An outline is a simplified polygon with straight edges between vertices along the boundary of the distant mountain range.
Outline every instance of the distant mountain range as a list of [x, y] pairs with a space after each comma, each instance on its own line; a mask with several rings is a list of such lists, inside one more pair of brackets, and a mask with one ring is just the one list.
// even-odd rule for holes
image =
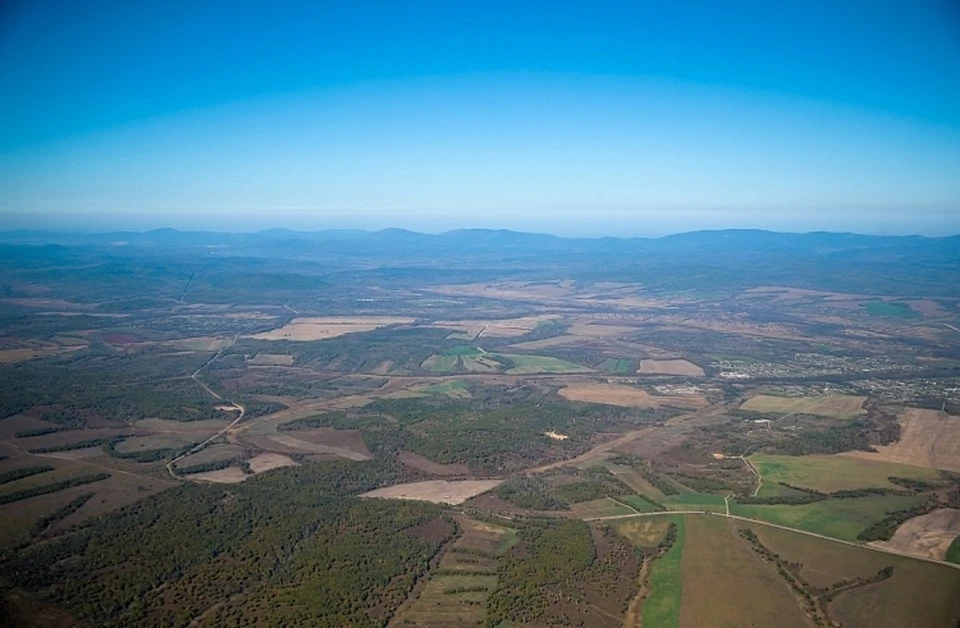
[[960, 297], [960, 237], [882, 236], [821, 232], [797, 234], [755, 230], [696, 231], [657, 238], [570, 238], [505, 230], [467, 229], [432, 235], [397, 228], [378, 231], [328, 230], [309, 232], [275, 229], [252, 233], [231, 233], [162, 229], [143, 232], [75, 233], [20, 230], [0, 232], [0, 259], [60, 258], [61, 263], [87, 262], [91, 259], [154, 259], [193, 267], [233, 259], [274, 259], [289, 264], [311, 264], [325, 272], [377, 273], [380, 278], [396, 272], [428, 271], [446, 281], [509, 278], [571, 278], [596, 281], [631, 281], [662, 289], [736, 288], [750, 285], [771, 284], [876, 294], [916, 294]]

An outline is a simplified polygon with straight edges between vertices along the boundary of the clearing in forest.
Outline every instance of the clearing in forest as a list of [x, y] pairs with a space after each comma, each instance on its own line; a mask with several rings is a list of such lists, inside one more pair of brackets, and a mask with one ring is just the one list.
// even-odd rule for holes
[[413, 500], [456, 505], [498, 486], [504, 480], [464, 480], [460, 481], [431, 480], [401, 484], [382, 488], [362, 494], [361, 497]]
[[354, 317], [313, 317], [295, 318], [281, 328], [249, 336], [256, 339], [273, 340], [311, 341], [337, 337], [351, 333], [371, 331], [388, 325], [407, 324], [414, 322], [414, 318], [404, 317], [358, 316]]
[[900, 415], [901, 435], [897, 442], [883, 446], [875, 446], [876, 452], [850, 452], [844, 455], [865, 459], [892, 462], [946, 470], [960, 473], [960, 416], [950, 416], [935, 410], [909, 409]]
[[835, 394], [816, 396], [789, 397], [770, 395], [758, 395], [749, 399], [741, 405], [741, 409], [760, 413], [793, 414], [805, 414], [844, 419], [856, 417], [865, 413], [862, 405], [866, 398], [861, 396]]
[[456, 625], [481, 624], [486, 614], [486, 600], [496, 587], [498, 558], [508, 551], [519, 539], [515, 530], [469, 519], [458, 519], [463, 533], [446, 553], [417, 597], [399, 611], [396, 625], [429, 626], [444, 627]]

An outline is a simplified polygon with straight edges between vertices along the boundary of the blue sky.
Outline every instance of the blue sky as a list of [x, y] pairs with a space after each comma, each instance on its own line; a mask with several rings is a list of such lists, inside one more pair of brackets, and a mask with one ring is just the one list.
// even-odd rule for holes
[[779, 229], [942, 234], [960, 232], [960, 10], [952, 1], [649, 2], [312, 2], [308, 3], [182, 2], [3, 2], [0, 20], [0, 228], [31, 226], [75, 228], [299, 228], [400, 226], [429, 232], [464, 227], [500, 227], [575, 235], [651, 235], [702, 228], [751, 227]]

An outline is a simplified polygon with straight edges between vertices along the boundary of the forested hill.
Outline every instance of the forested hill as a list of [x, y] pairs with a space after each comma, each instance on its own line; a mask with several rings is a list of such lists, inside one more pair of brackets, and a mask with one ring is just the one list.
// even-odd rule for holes
[[335, 264], [339, 273], [354, 273], [363, 268], [372, 282], [396, 272], [408, 275], [420, 271], [433, 273], [442, 281], [565, 278], [589, 281], [622, 281], [642, 283], [653, 290], [735, 290], [760, 285], [776, 285], [832, 291], [907, 296], [960, 296], [960, 237], [878, 236], [821, 232], [800, 234], [750, 230], [699, 231], [656, 238], [569, 238], [504, 230], [456, 230], [437, 235], [394, 229], [378, 231], [336, 230], [301, 232], [279, 229], [250, 233], [184, 232], [165, 228], [153, 231], [88, 234], [14, 230], [0, 233], [0, 265], [22, 267], [48, 262], [122, 265], [147, 259], [187, 275], [227, 260], [276, 259], [278, 268], [303, 263], [314, 268], [297, 268], [296, 273], [319, 274], [335, 281], [328, 269]]

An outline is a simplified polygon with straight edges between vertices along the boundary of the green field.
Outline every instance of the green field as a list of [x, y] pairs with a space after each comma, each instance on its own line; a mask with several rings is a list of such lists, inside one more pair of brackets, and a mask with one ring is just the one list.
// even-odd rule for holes
[[866, 312], [872, 316], [883, 316], [901, 318], [919, 318], [921, 314], [912, 309], [908, 304], [900, 302], [871, 302], [864, 305]]
[[682, 578], [681, 561], [685, 537], [683, 516], [670, 517], [677, 527], [676, 540], [668, 552], [652, 563], [649, 576], [650, 593], [643, 604], [642, 611], [643, 625], [661, 628], [678, 627], [680, 620], [681, 594], [681, 582]]
[[723, 496], [713, 494], [690, 492], [674, 495], [669, 495], [660, 500], [669, 510], [691, 510], [721, 512], [725, 512], [725, 509]]
[[945, 561], [960, 564], [960, 536], [957, 536], [949, 546], [945, 556]]
[[422, 365], [422, 367], [432, 372], [443, 373], [454, 372], [459, 365], [460, 359], [457, 355], [437, 355], [429, 357]]
[[509, 374], [577, 373], [589, 372], [591, 369], [556, 358], [543, 356], [537, 356], [513, 354], [500, 354], [496, 357], [501, 357], [512, 362], [514, 366], [506, 371]]
[[452, 380], [452, 381], [433, 383], [417, 389], [421, 392], [437, 395], [444, 395], [455, 399], [468, 398], [472, 396], [470, 393], [466, 382], [462, 380]]
[[600, 363], [599, 368], [605, 371], [622, 374], [626, 374], [632, 372], [632, 361], [627, 359], [617, 358], [609, 358]]
[[625, 495], [616, 497], [616, 500], [629, 506], [639, 512], [655, 512], [659, 510], [656, 506], [652, 504], [648, 501], [637, 495]]
[[[571, 510], [580, 518], [588, 519], [596, 517], [603, 517], [633, 514], [636, 509], [632, 510], [628, 507], [623, 505], [627, 501], [619, 498], [615, 501], [609, 497], [580, 503], [571, 506]], [[619, 501], [624, 503], [616, 503]]]
[[931, 481], [938, 480], [938, 473], [932, 469], [837, 455], [813, 455], [803, 456], [763, 455], [757, 454], [749, 457], [750, 461], [757, 467], [764, 480], [764, 487], [769, 482], [779, 482], [823, 492], [829, 492], [862, 488], [882, 488], [899, 489], [887, 479], [892, 476]]
[[855, 542], [860, 532], [885, 516], [888, 512], [912, 508], [922, 501], [922, 497], [890, 495], [845, 499], [830, 499], [803, 505], [757, 505], [741, 504], [731, 501], [730, 506], [731, 514], [756, 519], [847, 541]]

